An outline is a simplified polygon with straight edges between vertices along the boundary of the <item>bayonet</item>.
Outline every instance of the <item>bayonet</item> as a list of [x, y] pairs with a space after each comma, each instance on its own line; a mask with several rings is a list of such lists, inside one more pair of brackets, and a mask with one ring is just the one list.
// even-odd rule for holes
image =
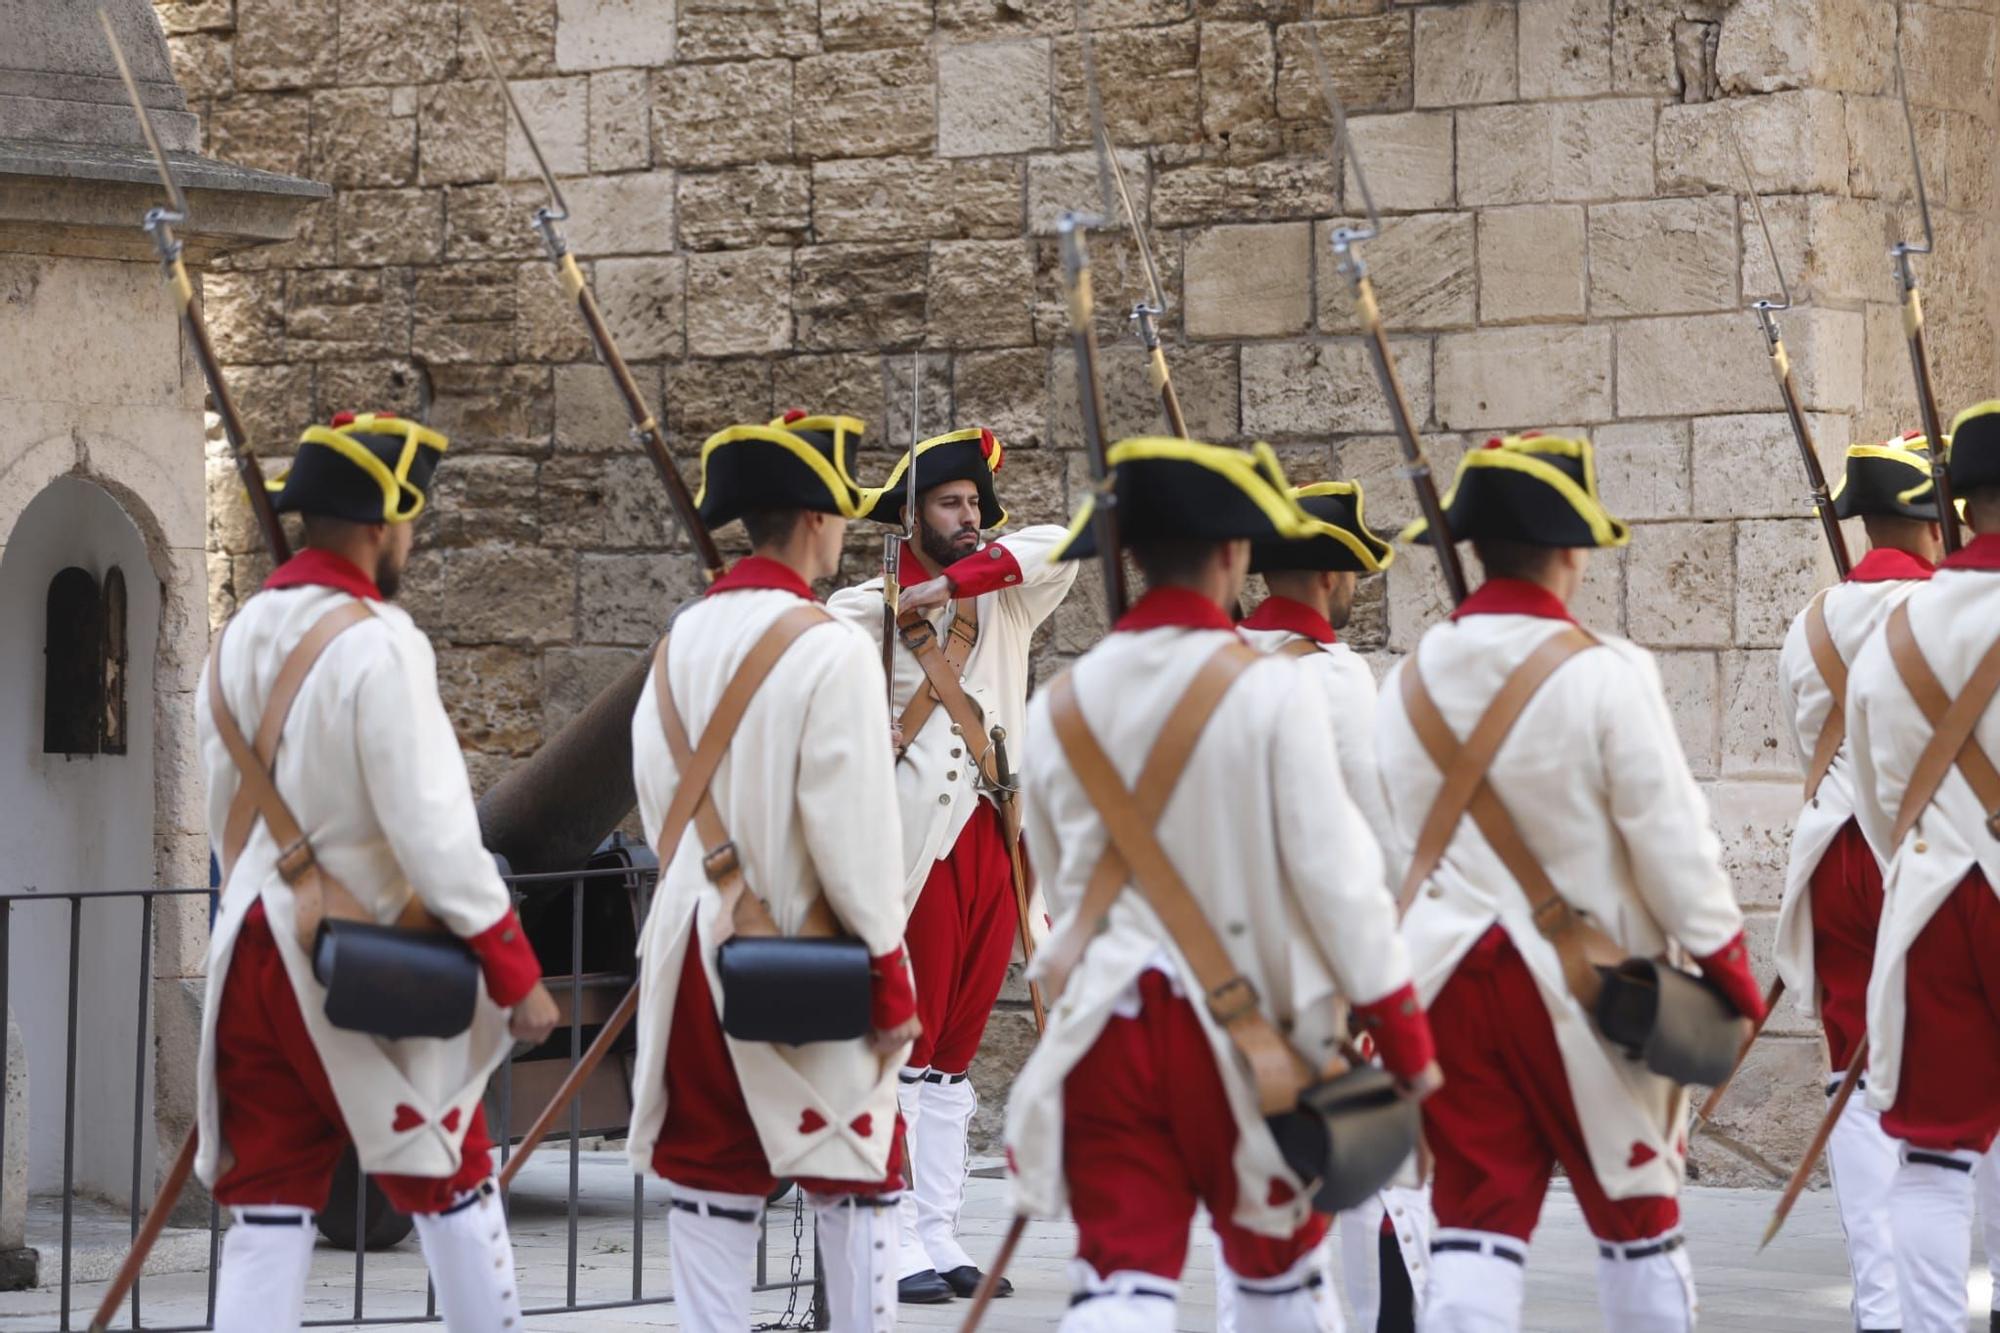
[[[898, 633], [897, 622], [900, 611], [900, 566], [902, 546], [914, 538], [916, 525], [916, 446], [920, 437], [922, 354], [920, 349], [912, 353], [910, 430], [910, 445], [904, 463], [904, 500], [901, 526], [887, 530], [883, 539], [883, 587], [884, 605], [881, 652], [891, 714], [895, 713], [894, 648]], [[906, 737], [903, 742], [906, 746], [915, 737]]]
[[1137, 248], [1147, 289], [1145, 296], [1131, 307], [1131, 319], [1148, 356], [1149, 378], [1162, 403], [1170, 431], [1179, 438], [1188, 438], [1185, 420], [1160, 342], [1159, 323], [1166, 313], [1166, 299], [1144, 225], [1140, 219], [1122, 169], [1103, 122], [1101, 106], [1093, 80], [1089, 100], [1093, 121], [1093, 136], [1099, 163], [1100, 179], [1109, 178]]
[[1337, 174], [1344, 160], [1351, 169], [1364, 207], [1364, 219], [1360, 226], [1344, 224], [1335, 228], [1330, 240], [1341, 273], [1351, 285], [1356, 313], [1381, 390], [1387, 401], [1405, 461], [1403, 474], [1411, 483], [1453, 605], [1463, 603], [1468, 591], [1463, 567], [1445, 520], [1442, 502], [1393, 358], [1375, 294], [1359, 247], [1380, 235], [1380, 217], [1367, 186], [1365, 170], [1350, 137], [1347, 120], [1315, 34], [1308, 25], [1307, 36], [1316, 72], [1334, 126], [1334, 165]]
[[570, 216], [565, 199], [534, 132], [498, 65], [493, 49], [477, 19], [468, 14], [468, 22], [482, 52], [487, 68], [528, 146], [549, 200], [535, 209], [532, 218], [560, 282], [581, 315], [598, 358], [611, 373], [629, 417], [632, 437], [646, 453], [667, 490], [670, 507], [697, 557], [705, 580], [711, 583], [722, 574], [723, 560], [712, 536], [701, 521], [694, 500], [669, 453], [660, 426], [604, 320], [593, 293], [560, 227]]
[[224, 377], [184, 261], [183, 246], [173, 229], [188, 219], [188, 203], [177, 182], [107, 12], [100, 7], [98, 14], [115, 62], [168, 196], [167, 206], [148, 209], [142, 224], [153, 243], [178, 306], [180, 317], [223, 428], [235, 468], [243, 484], [269, 557], [279, 565], [290, 558], [290, 546], [271, 501], [262, 471]]
[[1751, 303], [1765, 338], [1772, 367], [1807, 477], [1811, 503], [1820, 521], [1838, 576], [1845, 580], [1851, 567], [1851, 558], [1817, 450], [1795, 384], [1791, 365], [1775, 314], [1793, 307], [1792, 297], [1769, 228], [1762, 202], [1740, 142], [1733, 116], [1727, 120], [1731, 141], [1779, 288], [1780, 299], [1761, 298]]
[[1927, 440], [1929, 460], [1945, 553], [1956, 553], [1961, 543], [1957, 513], [1948, 476], [1948, 453], [1929, 369], [1923, 311], [1911, 257], [1934, 253], [1935, 239], [1901, 52], [1899, 30], [1892, 46], [1898, 90], [1912, 162], [1916, 198], [1923, 232], [1922, 244], [1899, 238], [1891, 244], [1890, 253], [1904, 298], [1904, 326], [1912, 367], [1921, 422]]

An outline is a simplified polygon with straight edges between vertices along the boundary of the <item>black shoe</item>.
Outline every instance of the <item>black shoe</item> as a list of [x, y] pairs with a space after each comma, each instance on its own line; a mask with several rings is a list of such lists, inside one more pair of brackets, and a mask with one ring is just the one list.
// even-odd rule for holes
[[915, 1304], [931, 1304], [948, 1302], [953, 1299], [954, 1289], [934, 1270], [924, 1270], [902, 1278], [898, 1282], [898, 1303]]
[[[986, 1275], [975, 1266], [968, 1264], [940, 1274], [941, 1279], [959, 1297], [971, 1299]], [[995, 1298], [1011, 1296], [1013, 1290], [1011, 1282], [1003, 1277], [997, 1282], [994, 1294]]]

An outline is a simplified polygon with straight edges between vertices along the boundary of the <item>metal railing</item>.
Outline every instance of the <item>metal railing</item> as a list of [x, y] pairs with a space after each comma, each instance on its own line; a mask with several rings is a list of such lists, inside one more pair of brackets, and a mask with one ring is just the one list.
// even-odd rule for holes
[[[4, 1019], [11, 1000], [11, 937], [15, 911], [68, 908], [62, 1120], [61, 1230], [57, 1321], [50, 1333], [67, 1333], [86, 1324], [95, 1298], [79, 1292], [74, 1269], [77, 1141], [77, 1083], [84, 905], [136, 900], [142, 909], [136, 946], [138, 986], [130, 1142], [130, 1232], [135, 1236], [154, 1195], [154, 1179], [145, 1171], [147, 1137], [152, 1131], [153, 951], [160, 900], [201, 898], [212, 906], [216, 892], [205, 887], [62, 892], [0, 892], [0, 1072], [8, 1069], [10, 1034]], [[545, 978], [560, 1002], [567, 999], [567, 1070], [585, 1050], [584, 1000], [587, 982], [629, 984], [633, 978], [587, 977], [584, 968], [586, 900], [593, 890], [624, 894], [641, 916], [657, 872], [649, 868], [614, 867], [582, 871], [506, 877], [518, 901], [526, 890], [539, 899], [546, 919], [551, 896], [568, 893], [570, 974]], [[524, 1308], [524, 1316], [540, 1316], [670, 1304], [673, 1296], [646, 1292], [646, 1181], [632, 1176], [629, 1293], [607, 1298], [579, 1292], [579, 1256], [584, 1128], [581, 1097], [571, 1105], [567, 1129], [566, 1274], [564, 1303]], [[755, 1291], [790, 1293], [784, 1312], [764, 1328], [825, 1328], [815, 1247], [812, 1273], [804, 1273], [805, 1204], [795, 1189], [787, 1207], [767, 1208], [756, 1257]], [[422, 1310], [369, 1312], [366, 1239], [371, 1207], [369, 1179], [357, 1172], [353, 1245], [353, 1300], [347, 1315], [306, 1319], [306, 1328], [394, 1324], [438, 1320], [434, 1288], [428, 1285]], [[199, 1333], [213, 1326], [222, 1232], [220, 1209], [209, 1201], [206, 1304], [201, 1323], [144, 1323], [143, 1280], [136, 1281], [116, 1326], [153, 1333]], [[489, 1088], [488, 1105], [497, 1097], [492, 1136], [503, 1166], [512, 1146], [514, 1059], [503, 1064]], [[784, 1276], [772, 1281], [771, 1212], [789, 1221], [790, 1253], [778, 1257]], [[524, 1286], [548, 1276], [523, 1264], [516, 1244], [517, 1276]], [[0, 1113], [0, 1162], [5, 1160], [9, 1127]], [[0, 1315], [0, 1326], [19, 1327], [20, 1316]]]

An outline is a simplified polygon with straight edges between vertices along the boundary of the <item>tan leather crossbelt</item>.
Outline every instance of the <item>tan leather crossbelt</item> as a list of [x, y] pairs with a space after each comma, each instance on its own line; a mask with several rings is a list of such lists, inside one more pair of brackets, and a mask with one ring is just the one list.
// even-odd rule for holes
[[[663, 638], [656, 651], [653, 670], [656, 701], [664, 734], [678, 773], [678, 785], [661, 824], [655, 852], [661, 866], [668, 867], [691, 820], [704, 847], [703, 871], [723, 896], [722, 934], [707, 944], [716, 948], [732, 934], [773, 937], [781, 933], [762, 898], [748, 890], [737, 851], [716, 809], [709, 787], [750, 703], [776, 663], [804, 632], [832, 618], [817, 605], [802, 605], [781, 615], [753, 644], [723, 692], [703, 732], [699, 748], [692, 747], [669, 685], [667, 669], [669, 638]], [[834, 936], [842, 933], [822, 895], [811, 903], [797, 936]]]
[[[281, 665], [257, 728], [254, 750], [226, 704], [220, 681], [223, 645], [229, 623], [216, 634], [209, 665], [209, 700], [213, 722], [239, 774], [239, 785], [226, 818], [221, 861], [223, 878], [226, 883], [257, 819], [261, 816], [279, 850], [276, 867], [294, 895], [296, 938], [309, 956], [322, 918], [375, 923], [375, 916], [320, 864], [296, 818], [274, 785], [274, 762], [284, 725], [305, 679], [333, 639], [374, 614], [363, 600], [350, 600], [325, 613], [308, 630]], [[408, 929], [442, 930], [442, 925], [413, 893], [395, 924]]]
[[[1238, 641], [1215, 650], [1171, 713], [1149, 757], [1137, 792], [1128, 790], [1083, 717], [1068, 673], [1051, 685], [1051, 714], [1056, 734], [1077, 780], [1107, 828], [1108, 840], [1070, 930], [1086, 942], [1126, 882], [1135, 886], [1161, 922], [1204, 990], [1209, 1015], [1227, 1032], [1250, 1067], [1264, 1115], [1292, 1111], [1313, 1073], [1264, 1015], [1256, 986], [1240, 973], [1156, 835], [1155, 826], [1199, 736], [1233, 681], [1262, 655]], [[1176, 758], [1170, 767], [1155, 764], [1163, 752]]]
[[1298, 638], [1287, 642], [1276, 650], [1276, 654], [1302, 658], [1313, 656], [1321, 651], [1321, 645], [1312, 639]]
[[1925, 658], [1910, 626], [1907, 601], [1892, 613], [1886, 626], [1887, 642], [1900, 678], [1934, 730], [1914, 766], [1897, 815], [1892, 841], [1898, 848], [1935, 796], [1954, 764], [1987, 812], [1986, 828], [1990, 836], [2000, 838], [2000, 774], [1976, 738], [1975, 729], [2000, 688], [2000, 639], [1980, 658], [1958, 698], [1950, 698]]
[[1815, 745], [1805, 778], [1804, 797], [1809, 802], [1814, 799], [1846, 734], [1844, 703], [1848, 680], [1847, 665], [1839, 655], [1826, 620], [1823, 605], [1827, 590], [1823, 590], [1809, 605], [1804, 620], [1805, 636], [1815, 667], [1832, 695], [1830, 710]]
[[1399, 897], [1404, 912], [1440, 862], [1464, 816], [1468, 814], [1530, 903], [1536, 928], [1556, 948], [1570, 993], [1592, 1011], [1601, 985], [1596, 966], [1616, 966], [1626, 955], [1608, 936], [1579, 916], [1559, 894], [1486, 777], [1498, 751], [1530, 700], [1562, 664], [1598, 642], [1582, 628], [1571, 626], [1547, 639], [1509, 675], [1463, 745], [1459, 742], [1422, 682], [1419, 656], [1414, 654], [1401, 673], [1401, 698], [1416, 735], [1445, 778], [1424, 823]]
[[919, 731], [941, 701], [974, 761], [989, 782], [996, 780], [990, 741], [981, 711], [964, 692], [961, 676], [978, 634], [976, 598], [960, 598], [957, 604], [946, 647], [941, 652], [934, 628], [926, 617], [912, 611], [898, 618], [899, 637], [923, 670], [929, 688], [918, 690], [904, 710], [899, 722], [905, 747], [914, 742]]

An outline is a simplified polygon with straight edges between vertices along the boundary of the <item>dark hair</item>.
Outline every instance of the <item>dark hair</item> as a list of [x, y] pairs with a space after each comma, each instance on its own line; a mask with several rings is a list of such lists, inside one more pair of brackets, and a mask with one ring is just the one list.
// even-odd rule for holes
[[783, 544], [791, 539], [806, 511], [799, 508], [752, 509], [742, 515], [742, 521], [753, 547], [764, 547]]
[[1975, 487], [1961, 493], [1966, 505], [1966, 517], [1974, 526], [1975, 532], [2000, 531], [2000, 483]]
[[1487, 579], [1505, 578], [1540, 581], [1555, 561], [1561, 548], [1502, 538], [1473, 538], [1472, 546]]
[[1150, 588], [1166, 585], [1189, 584], [1199, 579], [1221, 543], [1194, 539], [1169, 538], [1133, 542], [1128, 549]]
[[303, 511], [300, 516], [302, 544], [309, 547], [327, 547], [337, 545], [349, 540], [354, 531], [371, 525], [329, 515]]

